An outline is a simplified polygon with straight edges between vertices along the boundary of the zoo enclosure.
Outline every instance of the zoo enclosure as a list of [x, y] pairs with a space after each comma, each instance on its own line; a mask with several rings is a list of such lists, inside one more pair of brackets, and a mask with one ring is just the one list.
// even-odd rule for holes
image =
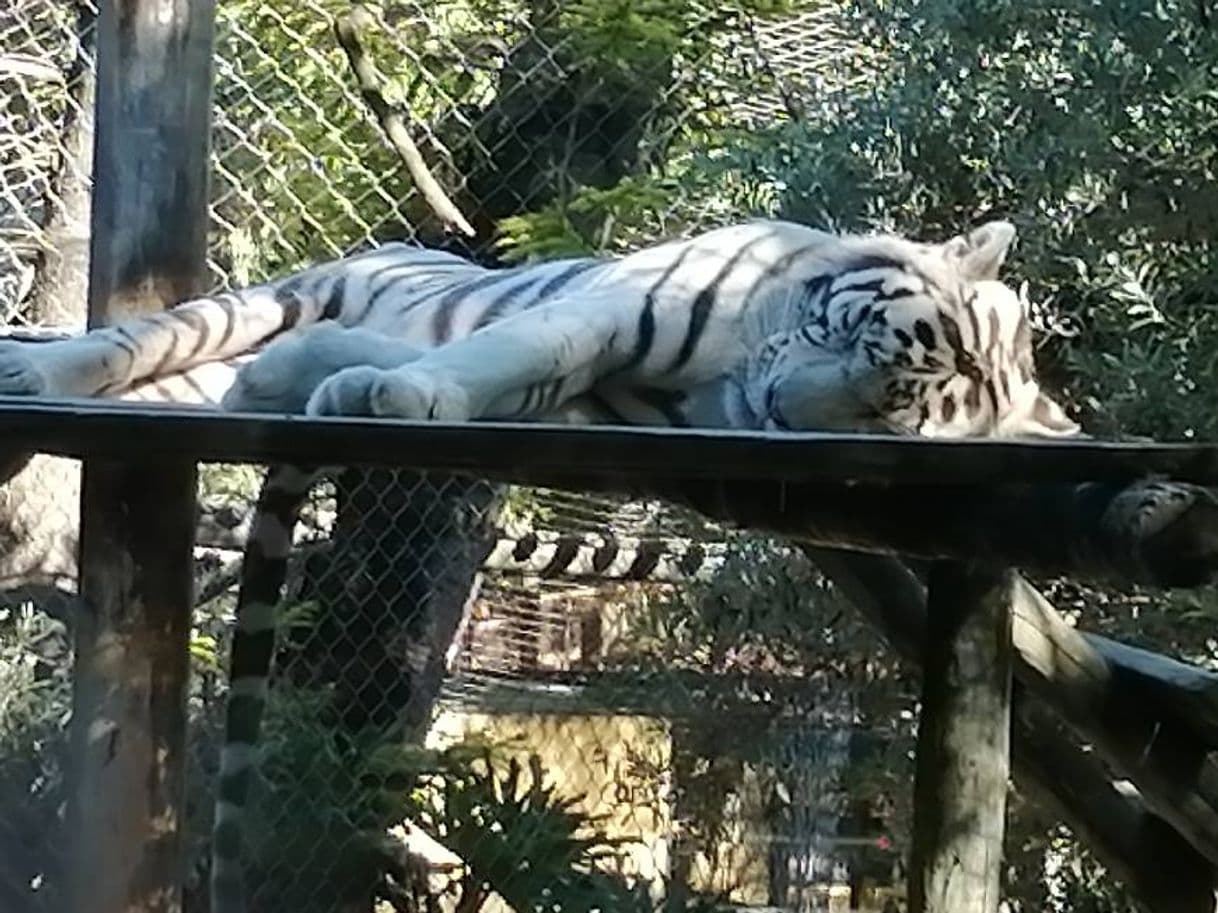
[[[737, 14], [700, 11], [683, 32], [639, 45], [655, 64], [675, 48], [683, 58], [677, 68], [635, 67], [643, 80], [597, 88], [593, 73], [581, 78], [582, 99], [563, 83], [588, 48], [572, 46], [570, 23], [547, 22], [554, 11], [545, 5], [504, 4], [498, 16], [471, 16], [463, 4], [402, 4], [382, 7], [360, 36], [384, 75], [386, 95], [413, 118], [409, 124], [431, 168], [482, 231], [494, 219], [532, 210], [544, 219], [591, 201], [595, 211], [580, 217], [583, 240], [618, 247], [673, 225], [634, 225], [627, 234], [604, 231], [625, 201], [628, 209], [653, 208], [657, 188], [635, 178], [670, 151], [680, 159], [680, 130], [736, 121], [742, 125], [780, 116], [797, 96], [824, 98], [854, 77], [832, 52], [850, 32], [821, 4], [796, 5], [781, 19], [758, 19], [747, 4]], [[350, 8], [347, 3], [224, 2], [219, 6], [207, 286], [220, 287], [248, 282], [388, 237], [419, 235], [430, 242], [446, 241], [363, 100], [333, 33], [334, 21]], [[21, 0], [0, 13], [3, 124], [0, 135], [0, 314], [20, 332], [36, 332], [49, 325], [79, 329], [84, 323], [94, 122], [96, 10], [93, 4]], [[5, 541], [13, 543], [3, 575], [8, 583], [50, 583], [76, 590], [75, 467], [41, 457], [5, 493]], [[673, 533], [688, 542], [690, 524], [654, 508], [550, 494], [541, 496], [541, 510], [564, 524], [557, 532], [612, 528], [614, 535]], [[481, 654], [510, 652], [521, 627], [533, 632], [550, 617], [512, 586], [487, 591], [516, 620]], [[246, 512], [229, 477], [205, 473], [205, 496], [227, 521]], [[725, 199], [692, 200], [677, 220], [708, 225], [733, 217]], [[23, 900], [30, 884], [54, 884], [42, 858], [5, 876]], [[646, 121], [653, 151], [642, 156], [622, 146], [622, 121]], [[380, 499], [380, 517], [392, 519], [418, 482], [409, 478]], [[234, 530], [212, 523], [222, 545], [197, 559], [201, 567], [223, 552], [230, 572]], [[547, 586], [556, 598], [589, 582], [553, 580]], [[641, 88], [630, 111], [606, 111], [605, 98], [617, 104]], [[497, 257], [480, 235], [468, 247], [492, 262]], [[197, 635], [223, 641], [224, 625], [202, 625]], [[602, 33], [594, 5], [575, 12]], [[614, 65], [621, 54], [601, 39], [601, 58]], [[618, 181], [622, 190], [602, 200], [594, 194]], [[707, 76], [720, 70], [736, 78], [735, 87]], [[32, 829], [12, 822], [14, 845]], [[51, 489], [63, 496], [52, 505], [36, 494]], [[31, 817], [56, 804], [50, 790]], [[204, 744], [196, 764], [212, 761]]]
[[[833, 546], [902, 551], [938, 558], [1019, 552], [1020, 563], [1033, 569], [1094, 575], [1112, 567], [1154, 583], [1185, 583], [1193, 568], [1154, 549], [1142, 528], [1113, 528], [1123, 498], [1154, 507], [1156, 486], [1125, 482], [1153, 472], [1199, 483], [1214, 480], [1216, 448], [1196, 445], [949, 443], [863, 437], [528, 427], [439, 426], [351, 419], [253, 418], [119, 404], [9, 401], [0, 411], [0, 433], [32, 450], [87, 459], [139, 463], [153, 449], [171, 466], [194, 452], [212, 460], [269, 462], [289, 456], [324, 465], [339, 461], [396, 465], [396, 453], [411, 453], [433, 473], [451, 466], [483, 477], [592, 489], [638, 491], [695, 507], [712, 517], [767, 528], [819, 546], [810, 553], [904, 654], [916, 658], [924, 640], [920, 588], [888, 559], [833, 551]], [[1199, 717], [1207, 716], [1210, 676], [1166, 660], [1073, 632], [1026, 585], [1014, 595], [1016, 668], [1023, 686], [1120, 760], [1123, 752], [1137, 751], [1146, 802], [1161, 802], [1155, 780], [1155, 739], [1145, 744], [1137, 733], [1174, 725], [1162, 714], [1185, 701]], [[1097, 771], [1026, 697], [1014, 724], [1014, 758], [1022, 782], [1050, 791], [1057, 809], [1110, 853], [1138, 852], [1125, 865], [1164, 864], [1159, 854], [1173, 832], [1111, 831], [1113, 808], [1096, 800]], [[516, 682], [515, 703], [499, 704], [499, 712], [640, 715], [676, 723], [700, 719], [691, 709], [617, 692], [614, 705], [598, 704], [614, 694], [595, 691], [597, 673], [613, 667], [602, 662], [550, 683], [585, 687], [591, 703], [538, 694]], [[275, 886], [294, 903], [308, 896], [326, 898], [330, 880], [296, 870]], [[907, 501], [953, 505], [932, 521], [911, 510], [904, 533], [881, 519], [889, 504]], [[639, 841], [641, 852], [628, 873], [670, 875], [655, 842]], [[282, 764], [272, 775], [281, 802], [295, 775], [308, 782], [312, 758]], [[1193, 844], [1178, 837], [1167, 843], [1179, 876], [1196, 856]], [[449, 671], [449, 685], [480, 687], [486, 700], [490, 681], [459, 667]], [[441, 562], [468, 574], [470, 554], [453, 550], [450, 537]], [[783, 730], [781, 708], [767, 708], [753, 722]], [[707, 699], [688, 677], [677, 703]], [[1124, 715], [1119, 723], [1099, 711], [1110, 701], [1119, 701]], [[781, 680], [760, 675], [752, 684], [765, 690], [781, 686]], [[307, 727], [308, 718], [288, 713], [279, 725]], [[478, 528], [467, 521], [456, 536], [468, 545]], [[667, 478], [674, 464], [692, 467], [681, 481]], [[1067, 501], [1066, 523], [1045, 523]], [[832, 697], [832, 689], [813, 688], [814, 702]], [[994, 488], [988, 481], [999, 474], [1013, 489]], [[1179, 484], [1162, 489], [1177, 497], [1189, 488]], [[785, 699], [808, 694], [807, 680]], [[468, 506], [471, 488], [463, 487], [457, 498]], [[1117, 803], [1129, 825], [1127, 795]], [[1106, 506], [1098, 517], [1091, 513], [1098, 497]], [[1181, 813], [1176, 826], [1189, 827], [1189, 813]], [[435, 562], [415, 553], [420, 569]], [[160, 524], [178, 524], [161, 509]], [[747, 716], [730, 718], [737, 733]], [[289, 825], [272, 817], [268, 830]], [[128, 675], [141, 667], [132, 654]], [[638, 812], [637, 795], [624, 801]], [[325, 832], [304, 831], [312, 841]]]
[[[994, 543], [990, 543], [996, 551], [1004, 549], [1014, 549], [1022, 560], [1034, 566], [1041, 566], [1063, 570], [1063, 565], [1073, 566], [1071, 562], [1078, 562], [1086, 570], [1093, 572], [1099, 567], [1111, 561], [1115, 564], [1122, 564], [1118, 561], [1112, 561], [1110, 554], [1114, 546], [1107, 539], [1108, 531], [1101, 531], [1093, 534], [1089, 543], [1086, 539], [1087, 530], [1086, 522], [1074, 523], [1083, 527], [1083, 536], [1085, 548], [1079, 549], [1068, 543], [1055, 542], [1054, 545], [1067, 545], [1068, 548], [1046, 548], [1044, 543], [1030, 545], [1026, 542], [1019, 542], [1018, 534], [1005, 533], [1003, 538]], [[861, 527], [878, 523], [877, 516], [868, 516], [862, 521], [849, 522], [845, 517], [849, 511], [843, 509], [847, 502], [833, 499], [832, 492], [827, 489], [801, 489], [797, 486], [773, 492], [773, 497], [760, 499], [749, 496], [725, 499], [728, 505], [738, 505], [747, 502], [754, 502], [762, 504], [778, 504], [797, 503], [803, 508], [807, 508], [813, 500], [824, 505], [822, 509], [828, 510], [830, 505], [837, 513], [834, 522], [838, 523], [838, 536], [833, 542], [845, 542], [856, 545], [867, 541], [867, 534]], [[1192, 858], [1188, 853], [1197, 851], [1197, 847], [1206, 845], [1203, 836], [1203, 828], [1199, 828], [1194, 820], [1190, 820], [1188, 812], [1180, 813], [1178, 809], [1173, 812], [1172, 801], [1164, 801], [1162, 788], [1157, 790], [1155, 780], [1146, 781], [1145, 768], [1142, 772], [1142, 781], [1139, 785], [1151, 806], [1155, 807], [1159, 815], [1171, 821], [1173, 830], [1169, 834], [1185, 835], [1188, 840], [1180, 852], [1174, 853], [1176, 863], [1180, 866], [1188, 867]], [[1016, 530], [1020, 530], [1026, 533], [1034, 527], [1032, 516], [1039, 516], [1042, 521], [1045, 516], [1057, 516], [1046, 513], [1046, 502], [1051, 502], [1051, 497], [1042, 499], [1030, 508], [1028, 504], [1021, 505], [1018, 499], [1007, 499], [996, 497], [989, 500], [983, 500], [982, 504], [989, 504], [988, 508], [981, 508], [979, 514], [966, 514], [965, 516], [974, 521], [973, 526], [980, 528], [984, 526], [1002, 527], [1001, 520], [1010, 520], [1012, 516], [1022, 517], [1022, 523], [1015, 523]], [[928, 532], [921, 527], [916, 530], [904, 530], [904, 538], [900, 538], [901, 531], [888, 530], [887, 532], [898, 538], [899, 546], [907, 549], [920, 542], [923, 549], [930, 548], [937, 555], [946, 548], [946, 554], [966, 554], [978, 546], [977, 539], [971, 539], [967, 549], [960, 544], [960, 528], [969, 528], [968, 522], [961, 526], [957, 526], [953, 532], [951, 526], [928, 537]], [[1163, 453], [1174, 454], [1176, 458], [1183, 457], [1183, 463], [1170, 463], [1163, 466], [1170, 470], [1175, 470], [1175, 475], [1186, 478], [1195, 477], [1197, 481], [1212, 481], [1207, 474], [1207, 463], [1210, 455], [1204, 447], [1199, 449], [1172, 450]], [[1146, 464], [1139, 458], [1130, 459], [1130, 454], [1139, 452], [1119, 448], [1113, 449], [1100, 448], [1106, 455], [1105, 459], [1110, 460], [1110, 467], [1113, 460], [1120, 464], [1112, 469], [1115, 478], [1137, 478], [1146, 468]], [[1136, 571], [1149, 574], [1151, 581], [1163, 582], [1164, 566], [1169, 572], [1180, 573], [1180, 568], [1168, 564], [1163, 566], [1153, 565], [1156, 555], [1150, 555], [1151, 564], [1147, 565], [1147, 556], [1141, 554], [1138, 548], [1133, 548], [1130, 552], [1130, 559], [1124, 572]], [[39, 409], [44, 407], [24, 407], [19, 412], [18, 420], [23, 433], [33, 435], [33, 427], [37, 425]], [[1101, 655], [1102, 662], [1109, 663], [1120, 661], [1127, 663], [1127, 668], [1140, 668], [1143, 677], [1147, 671], [1127, 656], [1116, 654], [1109, 648], [1104, 648], [1111, 651]], [[1087, 452], [1083, 450], [1071, 450], [1075, 457], [1081, 453], [1087, 458], [1088, 471], [1100, 472], [1099, 466], [1105, 464], [1096, 464], [1094, 452]], [[851, 459], [861, 460], [861, 466], [866, 464], [869, 447], [853, 448], [849, 454]], [[91, 414], [90, 409], [81, 409], [76, 417], [76, 426], [84, 427], [90, 420], [87, 416]], [[180, 542], [185, 542], [189, 533], [184, 533], [184, 524], [179, 517], [174, 535], [178, 537]], [[926, 495], [926, 492], [911, 491], [899, 496], [908, 499], [907, 504], [917, 503], [918, 497]], [[1123, 744], [1120, 739], [1110, 739], [1111, 743], [1110, 748], [1118, 758], [1122, 756]], [[144, 482], [157, 475], [156, 466], [164, 461], [160, 460], [151, 460], [149, 465], [150, 475], [144, 478]], [[896, 497], [896, 493], [885, 491], [872, 493], [872, 500], [878, 500], [880, 494], [886, 501]], [[1138, 857], [1138, 853], [1129, 853], [1129, 847], [1117, 847], [1117, 856], [1124, 854], [1126, 859]], [[931, 457], [938, 457], [938, 450], [904, 450], [904, 453], [921, 453]], [[111, 426], [112, 431], [119, 428], [128, 433], [133, 430], [133, 425]], [[289, 263], [291, 257], [296, 255], [294, 251], [288, 251], [283, 254], [284, 259], [283, 263]], [[1094, 822], [1093, 823], [1103, 842], [1105, 828]], [[1086, 649], [1078, 650], [1078, 644], [1073, 644], [1078, 656], [1088, 656]], [[280, 232], [280, 225], [272, 222], [272, 228], [268, 229], [272, 234]], [[1066, 696], [1057, 695], [1057, 701], [1066, 701], [1068, 709], [1069, 694], [1067, 690]], [[230, 279], [241, 281], [245, 278], [239, 273], [230, 274]], [[280, 456], [286, 453], [298, 454], [302, 451], [296, 448], [296, 441], [290, 452], [280, 452]], [[865, 493], [855, 492], [859, 497], [851, 498], [856, 506], [860, 501]], [[234, 453], [216, 449], [216, 455], [228, 455], [233, 458]], [[1083, 723], [1077, 723], [1085, 728], [1096, 721], [1088, 721], [1083, 714]], [[51, 447], [50, 438], [38, 443], [50, 449], [56, 449]], [[704, 508], [713, 511], [716, 503], [703, 503]], [[1163, 845], [1170, 846], [1170, 838], [1164, 838], [1160, 843], [1161, 851]], [[180, 592], [172, 595], [166, 594], [166, 599], [180, 599]], [[1091, 655], [1098, 651], [1102, 652], [1098, 646], [1090, 644]], [[975, 494], [978, 492], [954, 491], [954, 495]], [[749, 515], [753, 521], [759, 520], [754, 503], [754, 513]], [[429, 435], [440, 435], [441, 430], [428, 429]], [[1107, 839], [1112, 839], [1110, 819], [1108, 823]], [[230, 253], [229, 258], [231, 262], [238, 262], [240, 258]], [[178, 453], [179, 457], [191, 458], [191, 454]], [[693, 495], [697, 501], [698, 487], [694, 486]], [[115, 524], [112, 533], [128, 534], [118, 530]], [[1138, 537], [1134, 536], [1130, 541], [1134, 544], [1138, 544]], [[1117, 554], [1122, 546], [1121, 540], [1117, 541]], [[169, 421], [169, 415], [162, 415], [162, 421]], [[848, 533], [839, 533], [843, 526], [848, 529]], [[260, 431], [268, 433], [276, 433], [268, 431], [264, 425]], [[1088, 771], [1088, 777], [1094, 777], [1095, 771]], [[1080, 812], [1075, 808], [1074, 813], [1086, 815], [1086, 811]], [[1075, 805], [1077, 805], [1077, 796], [1083, 792], [1075, 792]], [[934, 543], [934, 548], [929, 547], [927, 539]], [[1061, 760], [1060, 755], [1053, 755], [1050, 751], [1050, 756]], [[970, 464], [977, 465], [977, 460], [970, 459]], [[1141, 853], [1142, 858], [1152, 858], [1145, 853]], [[306, 212], [312, 206], [301, 206]], [[1083, 519], [1087, 520], [1090, 515], [1083, 514]], [[1044, 756], [1040, 756], [1038, 760], [1044, 763]], [[961, 518], [958, 513], [955, 518], [958, 522]], [[872, 537], [871, 544], [875, 544], [875, 537]], [[279, 67], [279, 61], [275, 61], [274, 65]], [[1090, 476], [1083, 475], [1076, 477], [1085, 478]], [[1089, 812], [1094, 816], [1095, 808]], [[362, 234], [357, 230], [354, 236]], [[918, 638], [906, 638], [906, 640], [915, 640]], [[689, 497], [689, 492], [685, 492], [685, 497]], [[1076, 706], [1074, 716], [1078, 716]], [[746, 444], [749, 442], [745, 441], [737, 444]], [[580, 455], [572, 450], [571, 454]], [[367, 224], [362, 227], [369, 230]], [[1066, 634], [1057, 634], [1064, 638]], [[270, 454], [263, 453], [263, 458]], [[798, 498], [803, 492], [803, 499]], [[805, 527], [801, 532], [808, 532]], [[1071, 768], [1077, 773], [1078, 768]], [[1161, 554], [1157, 559], [1162, 561]], [[1062, 799], [1063, 803], [1070, 800]], [[1089, 518], [1095, 521], [1095, 516]], [[1012, 524], [1006, 523], [1007, 528]], [[270, 245], [274, 249], [277, 245]], [[1145, 458], [1145, 453], [1140, 454]], [[308, 203], [314, 201], [302, 201]], [[940, 497], [944, 494], [940, 491]]]

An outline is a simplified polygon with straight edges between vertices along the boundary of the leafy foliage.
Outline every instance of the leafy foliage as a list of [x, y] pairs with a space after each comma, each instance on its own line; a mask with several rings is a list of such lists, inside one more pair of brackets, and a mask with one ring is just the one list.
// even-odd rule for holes
[[495, 892], [517, 911], [552, 909], [584, 913], [600, 910], [641, 910], [648, 905], [646, 895], [635, 892], [606, 868], [617, 860], [616, 844], [597, 833], [600, 820], [578, 810], [582, 797], [560, 797], [545, 781], [536, 755], [531, 756], [528, 775], [517, 757], [510, 757], [505, 766], [487, 746], [460, 745], [444, 754], [417, 791], [421, 824], [467, 862], [468, 870], [462, 884], [462, 909], [469, 898]]
[[69, 649], [63, 624], [36, 610], [29, 602], [6, 605], [0, 600], [0, 810], [0, 907], [19, 913], [54, 910], [62, 906], [59, 860], [54, 850], [67, 834], [62, 817], [67, 757], [67, 710], [70, 704]]
[[598, 820], [580, 811], [580, 796], [561, 796], [545, 782], [534, 757], [527, 775], [516, 757], [505, 759], [500, 747], [472, 739], [438, 751], [397, 742], [377, 730], [351, 736], [328, 724], [325, 694], [280, 687], [269, 713], [264, 739], [265, 751], [250, 837], [255, 888], [262, 910], [330, 910], [364, 896], [397, 874], [394, 850], [383, 834], [403, 821], [414, 821], [433, 839], [464, 862], [456, 909], [476, 913], [493, 892], [522, 912], [556, 908], [577, 912], [638, 909], [645, 900], [610, 871], [617, 856], [615, 845], [597, 833]]

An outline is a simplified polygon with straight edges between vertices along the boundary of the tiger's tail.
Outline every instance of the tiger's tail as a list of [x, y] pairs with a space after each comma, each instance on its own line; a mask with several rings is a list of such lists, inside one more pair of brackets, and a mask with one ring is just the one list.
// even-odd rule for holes
[[285, 578], [294, 528], [300, 509], [322, 471], [284, 464], [269, 470], [262, 488], [244, 553], [236, 611], [237, 623], [231, 650], [230, 689], [227, 700], [225, 728], [215, 802], [211, 850], [210, 907], [212, 913], [244, 913], [246, 906], [242, 868], [242, 829], [275, 644], [275, 616]]

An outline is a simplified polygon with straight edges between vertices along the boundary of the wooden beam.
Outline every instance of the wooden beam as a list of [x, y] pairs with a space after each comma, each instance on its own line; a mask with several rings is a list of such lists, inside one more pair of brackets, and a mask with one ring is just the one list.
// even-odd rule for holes
[[[1117, 642], [1085, 631], [1082, 637], [1107, 663], [1112, 675], [1125, 687], [1145, 694], [1148, 700], [1169, 714], [1206, 746], [1218, 749], [1218, 674], [1163, 655]], [[1048, 606], [1043, 597], [1038, 595], [1038, 607]], [[1039, 627], [1041, 622], [1029, 619], [1029, 623]]]
[[1011, 637], [1011, 609], [1014, 573], [942, 561], [932, 568], [928, 590], [928, 617], [914, 791], [915, 799], [909, 885], [909, 913], [996, 913], [1000, 896], [1000, 878], [1010, 757], [1009, 746], [1012, 656]]
[[[1071, 696], [1076, 687], [1096, 693], [1115, 678], [1127, 683], [1138, 700], [1124, 700], [1122, 722], [1110, 714], [1081, 719], [1077, 727], [1091, 747], [1131, 744], [1111, 731], [1112, 726], [1139, 733], [1154, 728], [1156, 717], [1147, 715], [1151, 695], [1160, 695], [1161, 683], [1139, 691], [1135, 677], [1118, 665], [1123, 648], [1114, 649], [1109, 659], [1104, 649], [1114, 642], [1070, 628], [1042, 598], [1031, 613], [1029, 599], [1016, 598], [1013, 629], [1016, 681], [1012, 703], [1012, 762], [1019, 784], [1062, 818], [1152, 913], [1213, 913], [1218, 859], [1208, 858], [1152, 809], [1171, 806], [1176, 791], [1161, 792], [1164, 777], [1156, 772], [1141, 791], [1130, 782], [1118, 790], [1104, 758], [1091, 748], [1083, 750], [1063, 731], [1061, 721], [1047, 711], [1072, 712], [1063, 702], [1090, 698]], [[926, 593], [916, 576], [899, 561], [890, 557], [804, 546], [804, 550], [904, 658], [921, 666], [928, 634]], [[1154, 744], [1145, 757], [1150, 771], [1163, 770]], [[1204, 751], [1205, 742], [1194, 740], [1190, 752]], [[1161, 748], [1167, 750], [1178, 741], [1172, 737]]]
[[1165, 587], [1195, 587], [1209, 582], [1218, 572], [1218, 497], [1212, 489], [1172, 481], [1151, 481], [1013, 486], [792, 484], [691, 479], [676, 481], [641, 477], [620, 489], [673, 500], [712, 518], [793, 537], [827, 547], [900, 554], [925, 559], [987, 560], [1050, 576], [1065, 575], [1097, 581]]
[[580, 481], [572, 466], [585, 475], [608, 475], [622, 485], [635, 476], [663, 477], [679, 466], [683, 477], [796, 482], [862, 482], [993, 487], [998, 480], [1003, 484], [1104, 481], [1129, 482], [1153, 474], [1199, 484], [1218, 484], [1218, 444], [1156, 444], [1094, 441], [973, 439], [952, 441], [881, 435], [743, 431], [638, 427], [625, 428], [489, 422], [463, 423], [414, 422], [348, 417], [273, 416], [89, 400], [0, 397], [0, 439], [10, 446], [68, 456], [127, 457], [138, 445], [171, 456], [204, 460], [271, 463], [300, 459], [315, 465], [384, 466], [514, 475], [520, 483], [530, 483], [533, 476]]
[[[1218, 575], [1218, 497], [1213, 489], [1172, 481], [999, 486], [830, 484], [649, 478], [644, 476], [626, 480], [589, 473], [569, 481], [570, 487], [664, 498], [733, 525], [789, 536], [824, 547], [902, 555], [932, 560], [985, 558], [1045, 575], [1064, 575], [1125, 585], [1140, 584], [1163, 587], [1196, 587]], [[531, 470], [498, 476], [507, 480], [525, 473], [534, 484], [565, 483]]]
[[1140, 791], [1149, 809], [1169, 823], [1204, 856], [1218, 865], [1218, 771], [1208, 757], [1215, 746], [1209, 718], [1190, 712], [1198, 705], [1181, 697], [1188, 692], [1162, 687], [1169, 680], [1181, 681], [1180, 664], [1159, 656], [1158, 675], [1149, 675], [1153, 667], [1148, 654], [1078, 632], [1068, 625], [1030, 584], [1020, 579], [1014, 586], [1015, 635], [1019, 650], [1018, 678], [1076, 730], [1092, 740], [1094, 748], [1117, 774], [1126, 778]]
[[[352, 419], [221, 415], [209, 409], [84, 402], [74, 407], [23, 399], [21, 407], [0, 407], [0, 434], [11, 423], [13, 440], [29, 442], [21, 449], [120, 458], [131, 454], [134, 442], [168, 457], [268, 461], [303, 459], [318, 465], [398, 465], [405, 456], [411, 466], [469, 473], [508, 482], [662, 496], [715, 518], [835, 547], [896, 553], [925, 558], [989, 559], [1039, 573], [1160, 586], [1198, 586], [1218, 572], [1218, 498], [1212, 490], [1181, 482], [1138, 481], [1126, 472], [1135, 465], [1176, 465], [1199, 476], [1209, 450], [1185, 445], [1082, 444], [925, 441], [877, 436], [769, 435], [738, 432], [519, 425], [405, 423]], [[1113, 481], [1010, 483], [1021, 478], [1088, 475]], [[887, 474], [915, 483], [877, 484], [856, 479]], [[670, 479], [673, 465], [683, 467], [682, 479]]]
[[1164, 820], [1148, 811], [1140, 795], [1123, 782], [1114, 781], [1096, 752], [1079, 747], [1059, 723], [1031, 701], [1023, 701], [1012, 729], [1012, 765], [1020, 791], [1049, 813], [1061, 819], [1149, 913], [1215, 913], [1216, 870]]
[[[163, 913], [180, 910], [180, 857], [195, 475], [194, 459], [182, 454], [165, 456], [152, 449], [136, 448], [85, 464], [82, 499], [81, 592], [91, 611], [77, 630], [73, 698], [68, 909], [73, 913]], [[99, 9], [98, 88], [88, 321], [93, 327], [168, 306], [202, 291], [205, 275], [209, 117], [214, 0], [106, 0]]]
[[984, 558], [1044, 575], [1064, 575], [1119, 584], [1142, 584], [1164, 587], [1195, 587], [1218, 576], [1218, 496], [1213, 489], [1171, 481], [1000, 486], [835, 484], [713, 479], [640, 474], [633, 476], [595, 471], [593, 467], [559, 473], [524, 465], [508, 470], [489, 469], [485, 474], [500, 481], [664, 499], [736, 526], [783, 535], [822, 547], [902, 555], [932, 560]]
[[[1147, 810], [1171, 825], [1210, 865], [1218, 865], [1218, 771], [1209, 756], [1218, 746], [1218, 733], [1213, 726], [1215, 691], [1218, 675], [1083, 632], [1066, 623], [1042, 595], [1026, 581], [1017, 577], [1012, 587], [1015, 676], [1028, 694], [1071, 725], [1118, 777], [1126, 778], [1138, 791]], [[880, 556], [810, 548], [804, 549], [903, 654], [920, 663], [925, 650], [927, 614], [920, 584], [899, 562]]]

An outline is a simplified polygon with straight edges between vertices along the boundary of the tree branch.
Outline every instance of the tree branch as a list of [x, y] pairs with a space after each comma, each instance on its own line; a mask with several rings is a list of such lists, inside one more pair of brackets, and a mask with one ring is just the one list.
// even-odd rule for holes
[[412, 139], [403, 116], [392, 108], [385, 99], [372, 61], [360, 43], [359, 31], [376, 23], [367, 8], [357, 5], [348, 13], [336, 19], [334, 28], [337, 40], [347, 57], [362, 98], [376, 118], [387, 140], [397, 153], [423, 197], [448, 231], [458, 231], [471, 238], [476, 232], [433, 176], [417, 146]]

